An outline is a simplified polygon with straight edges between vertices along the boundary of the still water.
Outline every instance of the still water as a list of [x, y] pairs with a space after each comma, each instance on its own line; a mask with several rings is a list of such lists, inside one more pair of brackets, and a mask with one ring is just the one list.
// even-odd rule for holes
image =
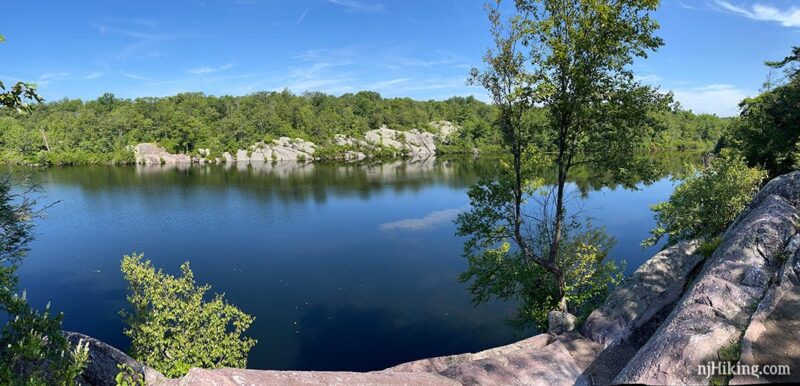
[[[118, 311], [126, 306], [126, 287], [118, 266], [123, 255], [138, 252], [173, 274], [182, 262], [189, 260], [199, 283], [210, 283], [214, 292], [224, 292], [228, 300], [256, 318], [248, 334], [259, 341], [249, 355], [250, 368], [318, 370], [373, 370], [420, 358], [480, 350], [513, 342], [535, 332], [514, 330], [503, 322], [512, 313], [514, 304], [496, 302], [474, 307], [464, 285], [456, 280], [467, 265], [461, 254], [463, 240], [454, 236], [453, 218], [469, 205], [465, 190], [477, 180], [476, 163], [490, 161], [466, 158], [431, 159], [368, 165], [293, 164], [173, 167], [73, 167], [28, 171], [44, 187], [43, 203], [56, 202], [37, 223], [35, 242], [20, 271], [21, 283], [33, 304], [41, 306], [51, 300], [53, 309], [65, 312], [64, 328], [88, 334], [124, 349], [128, 343]], [[638, 247], [654, 224], [648, 206], [668, 198], [674, 184], [666, 177], [650, 185], [637, 184], [638, 189], [595, 188], [590, 177], [569, 183], [580, 198], [580, 207], [619, 240], [613, 257], [626, 260], [630, 272], [657, 250]]]

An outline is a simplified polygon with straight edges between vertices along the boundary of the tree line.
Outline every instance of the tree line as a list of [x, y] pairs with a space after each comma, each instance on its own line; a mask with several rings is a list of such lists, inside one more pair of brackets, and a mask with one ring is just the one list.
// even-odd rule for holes
[[[497, 107], [472, 97], [454, 97], [441, 101], [418, 101], [407, 98], [384, 98], [376, 92], [365, 91], [337, 96], [316, 92], [308, 92], [298, 95], [284, 89], [276, 92], [260, 92], [243, 96], [213, 96], [200, 93], [186, 93], [160, 98], [121, 99], [108, 92], [94, 100], [65, 99], [30, 106], [29, 113], [20, 115], [10, 111], [0, 112], [0, 161], [12, 163], [61, 164], [76, 164], [131, 163], [134, 159], [129, 146], [144, 142], [157, 142], [172, 153], [196, 154], [198, 149], [210, 149], [213, 155], [245, 149], [259, 141], [268, 143], [281, 136], [306, 139], [334, 151], [333, 140], [336, 133], [363, 139], [364, 132], [384, 126], [398, 130], [420, 129], [435, 132], [429, 122], [443, 120], [455, 123], [460, 129], [456, 134], [438, 144], [441, 153], [466, 153], [478, 149], [497, 152], [500, 139], [500, 130], [496, 123]], [[656, 150], [709, 150], [726, 129], [729, 120], [676, 109], [656, 116], [668, 128], [654, 138], [651, 147]]]

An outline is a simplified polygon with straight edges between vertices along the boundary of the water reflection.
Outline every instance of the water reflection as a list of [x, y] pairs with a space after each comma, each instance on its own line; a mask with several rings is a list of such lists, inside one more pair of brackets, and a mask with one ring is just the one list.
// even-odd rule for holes
[[[213, 165], [197, 165], [185, 164], [112, 167], [108, 166], [60, 167], [49, 168], [35, 174], [40, 180], [62, 184], [77, 185], [87, 192], [134, 187], [146, 194], [156, 194], [165, 186], [201, 185], [205, 189], [225, 189], [233, 187], [253, 192], [264, 198], [278, 198], [282, 200], [303, 201], [309, 198], [322, 202], [330, 195], [343, 197], [356, 196], [364, 198], [387, 189], [401, 192], [406, 190], [415, 191], [432, 184], [464, 189], [476, 182], [480, 170], [490, 169], [500, 158], [489, 156], [468, 158], [458, 156], [444, 157], [427, 157], [388, 162], [328, 163], [314, 163], [291, 161]], [[622, 181], [613, 179], [609, 174], [597, 172], [586, 167], [573, 167], [568, 182], [573, 184], [582, 195], [605, 188], [633, 188], [643, 180], [634, 174]], [[692, 153], [665, 153], [652, 156], [654, 171], [654, 180], [685, 171], [686, 165], [696, 163], [700, 156]], [[548, 185], [556, 181], [556, 170], [543, 168], [539, 173]], [[31, 169], [5, 166], [5, 168], [18, 171], [27, 171]]]
[[[190, 259], [197, 281], [211, 284], [215, 291], [225, 292], [231, 302], [257, 317], [249, 333], [260, 341], [249, 355], [249, 367], [267, 369], [374, 370], [417, 358], [479, 350], [512, 342], [532, 331], [517, 331], [503, 324], [515, 305], [497, 302], [475, 308], [465, 287], [455, 279], [467, 266], [461, 255], [463, 241], [455, 236], [452, 218], [469, 205], [465, 190], [477, 181], [479, 169], [498, 163], [496, 158], [435, 157], [386, 163], [312, 164], [292, 162], [256, 164], [135, 167], [68, 167], [37, 170], [12, 166], [5, 169], [29, 173], [44, 186], [48, 201], [59, 201], [37, 225], [37, 238], [19, 273], [32, 303], [42, 306], [51, 300], [54, 308], [65, 313], [64, 328], [87, 333], [121, 348], [128, 346], [117, 311], [125, 305], [126, 286], [118, 269], [122, 255], [140, 251], [157, 266], [174, 273], [182, 262]], [[653, 223], [648, 205], [668, 197], [672, 185], [665, 179], [647, 187], [632, 180], [620, 184], [586, 169], [576, 169], [569, 188], [586, 196], [584, 208], [620, 242], [613, 255], [627, 259], [632, 270], [653, 252], [637, 247]], [[659, 157], [663, 175], [679, 171], [690, 156]], [[542, 175], [552, 182], [553, 173], [543, 169]], [[621, 189], [634, 183], [639, 190]]]

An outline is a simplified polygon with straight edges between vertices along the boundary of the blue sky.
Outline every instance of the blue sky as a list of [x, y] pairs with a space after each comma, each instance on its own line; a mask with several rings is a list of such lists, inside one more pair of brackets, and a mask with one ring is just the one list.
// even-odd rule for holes
[[[474, 95], [485, 100], [482, 89], [464, 84], [470, 67], [481, 66], [481, 55], [490, 42], [481, 0], [291, 0], [31, 1], [5, 2], [0, 29], [8, 41], [0, 47], [0, 79], [35, 81], [47, 100], [65, 98], [93, 99], [107, 91], [122, 97], [164, 96], [186, 91], [239, 95], [264, 90], [323, 91], [336, 94], [372, 89], [386, 96], [400, 96], [418, 99], [442, 99], [455, 95]], [[641, 80], [672, 91], [685, 108], [726, 116], [737, 114], [738, 100], [757, 94], [768, 73], [762, 61], [787, 56], [791, 46], [800, 44], [800, 2], [794, 0], [664, 0], [656, 14], [666, 46], [646, 60], [638, 61], [633, 68]]]

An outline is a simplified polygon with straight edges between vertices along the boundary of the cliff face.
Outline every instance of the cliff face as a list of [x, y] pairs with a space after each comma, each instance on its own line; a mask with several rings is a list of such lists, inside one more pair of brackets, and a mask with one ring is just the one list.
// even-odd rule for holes
[[[684, 242], [662, 251], [643, 265], [610, 295], [604, 305], [591, 314], [580, 331], [568, 331], [561, 334], [541, 334], [513, 344], [480, 352], [426, 359], [402, 364], [385, 370], [367, 373], [335, 372], [294, 372], [226, 369], [208, 370], [194, 369], [181, 380], [165, 380], [148, 368], [138, 365], [150, 384], [176, 385], [303, 384], [474, 384], [578, 385], [622, 383], [669, 384], [706, 384], [710, 381], [699, 369], [737, 347], [741, 348], [740, 365], [789, 365], [794, 374], [787, 376], [734, 376], [730, 384], [770, 381], [800, 381], [800, 254], [799, 214], [800, 200], [800, 171], [779, 177], [768, 183], [724, 234], [722, 243], [712, 256], [706, 259], [696, 253], [697, 242]], [[103, 360], [113, 348], [92, 344], [92, 358], [102, 358], [91, 364], [86, 374], [106, 374], [93, 367], [106, 363], [133, 360], [116, 356], [111, 360]], [[89, 380], [92, 384], [114, 384], [96, 378]]]
[[[281, 137], [269, 143], [259, 142], [246, 149], [239, 149], [233, 154], [226, 152], [219, 157], [210, 157], [211, 149], [198, 149], [199, 156], [194, 157], [184, 154], [172, 154], [154, 143], [142, 143], [133, 147], [136, 163], [146, 165], [203, 163], [253, 163], [279, 161], [314, 161], [317, 144], [298, 138]], [[344, 146], [354, 149], [345, 151], [338, 157], [344, 160], [361, 160], [368, 157], [365, 153], [380, 148], [390, 149], [400, 154], [416, 157], [436, 154], [436, 141], [447, 137], [457, 130], [456, 126], [447, 121], [437, 121], [430, 124], [439, 133], [436, 134], [416, 129], [404, 131], [390, 129], [385, 126], [366, 132], [363, 140], [337, 133], [333, 141], [335, 145]]]

